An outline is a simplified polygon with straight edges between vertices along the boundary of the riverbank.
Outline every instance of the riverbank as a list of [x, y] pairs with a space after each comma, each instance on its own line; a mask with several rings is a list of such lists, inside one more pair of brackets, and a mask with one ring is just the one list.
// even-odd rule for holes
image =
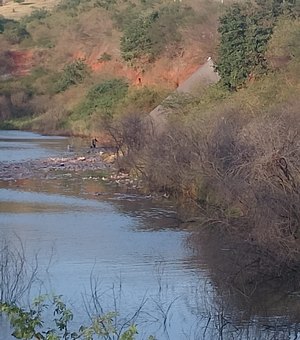
[[116, 155], [111, 152], [105, 152], [101, 150], [85, 151], [70, 154], [63, 154], [57, 157], [51, 157], [34, 160], [30, 160], [15, 162], [8, 162], [4, 161], [0, 162], [0, 180], [5, 181], [13, 181], [32, 178], [39, 179], [55, 179], [61, 175], [69, 174], [78, 175], [86, 175], [88, 171], [90, 176], [96, 177], [108, 184], [115, 185], [123, 189], [142, 190], [142, 181], [138, 178], [130, 176], [130, 174], [118, 170], [117, 166], [115, 165]]

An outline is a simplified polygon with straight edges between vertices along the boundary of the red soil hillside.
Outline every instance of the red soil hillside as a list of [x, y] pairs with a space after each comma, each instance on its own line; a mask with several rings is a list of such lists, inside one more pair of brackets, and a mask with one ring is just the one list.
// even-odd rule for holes
[[5, 53], [7, 58], [9, 58], [10, 62], [10, 74], [14, 76], [23, 76], [29, 74], [34, 64], [34, 52], [31, 50], [10, 50]]
[[198, 67], [205, 62], [208, 56], [204, 52], [196, 51], [191, 45], [191, 50], [186, 52], [185, 54], [172, 59], [165, 57], [161, 58], [152, 64], [148, 64], [145, 70], [134, 68], [121, 61], [119, 57], [110, 61], [99, 61], [98, 57], [102, 53], [93, 51], [90, 55], [87, 55], [82, 51], [74, 53], [73, 58], [74, 60], [80, 58], [85, 60], [85, 61], [95, 73], [103, 73], [110, 74], [116, 77], [125, 77], [131, 84], [140, 85], [164, 85], [169, 87], [176, 88], [192, 74], [193, 74]]
[[[95, 73], [103, 73], [108, 74], [114, 77], [123, 77], [127, 79], [129, 83], [136, 85], [160, 85], [175, 88], [184, 82], [190, 75], [194, 73], [197, 68], [205, 62], [208, 56], [203, 51], [196, 51], [192, 47], [183, 54], [172, 59], [166, 57], [162, 57], [154, 63], [150, 64], [143, 70], [131, 67], [122, 61], [118, 56], [112, 60], [108, 61], [100, 61], [99, 58], [101, 51], [90, 51], [89, 55], [81, 51], [74, 52], [72, 56], [65, 62], [67, 63], [80, 58], [85, 60], [85, 61]], [[8, 69], [5, 73], [14, 76], [23, 76], [28, 75], [33, 67], [44, 63], [46, 56], [41, 49], [40, 51], [26, 49], [21, 50], [10, 50], [5, 52], [5, 57], [10, 61]]]

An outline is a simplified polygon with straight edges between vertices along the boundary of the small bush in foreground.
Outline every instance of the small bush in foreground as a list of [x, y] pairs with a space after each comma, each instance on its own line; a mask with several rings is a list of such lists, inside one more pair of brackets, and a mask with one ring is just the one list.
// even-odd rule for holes
[[[0, 312], [4, 313], [8, 316], [13, 329], [12, 335], [18, 339], [36, 339], [45, 340], [74, 339], [80, 339], [91, 340], [97, 338], [127, 340], [133, 340], [138, 330], [134, 324], [128, 325], [126, 329], [119, 332], [114, 326], [113, 322], [116, 315], [114, 312], [104, 314], [93, 317], [90, 324], [87, 326], [81, 325], [77, 331], [72, 330], [71, 322], [74, 316], [72, 312], [63, 301], [60, 296], [55, 296], [51, 297], [44, 295], [35, 299], [28, 311], [15, 305], [11, 305], [6, 303], [0, 303]], [[52, 324], [47, 325], [46, 312], [52, 311], [53, 317]]]

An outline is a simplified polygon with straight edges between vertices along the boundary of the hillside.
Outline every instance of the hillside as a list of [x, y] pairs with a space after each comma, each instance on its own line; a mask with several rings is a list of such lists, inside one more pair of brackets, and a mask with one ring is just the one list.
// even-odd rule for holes
[[[2, 93], [0, 100], [3, 108], [1, 112], [2, 119], [13, 118], [22, 118], [18, 126], [25, 128], [37, 129], [49, 133], [57, 131], [79, 134], [96, 133], [90, 131], [91, 112], [83, 123], [76, 113], [84, 97], [93, 86], [110, 79], [123, 79], [128, 83], [129, 97], [117, 110], [139, 110], [142, 106], [144, 112], [152, 109], [170, 92], [177, 87], [211, 56], [215, 54], [217, 39], [217, 19], [222, 7], [216, 2], [190, 0], [183, 3], [166, 0], [162, 1], [150, 0], [146, 1], [64, 0], [51, 10], [43, 9], [36, 9], [22, 19], [17, 16], [18, 10], [1, 19], [2, 32], [0, 36], [1, 60], [0, 74]], [[139, 103], [135, 109], [135, 92], [143, 92], [145, 104]], [[0, 8], [4, 15], [12, 4], [8, 3]], [[17, 8], [30, 7], [29, 3], [16, 4]], [[76, 70], [79, 61], [83, 70]], [[20, 102], [19, 97], [26, 98], [25, 102]], [[50, 124], [48, 115], [52, 116]], [[61, 85], [61, 81], [69, 84]], [[58, 121], [53, 122], [54, 116]]]

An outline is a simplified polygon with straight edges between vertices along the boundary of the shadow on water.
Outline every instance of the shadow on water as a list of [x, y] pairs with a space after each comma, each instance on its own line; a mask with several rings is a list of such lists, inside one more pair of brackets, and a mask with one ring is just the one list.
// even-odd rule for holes
[[[78, 197], [84, 200], [112, 203], [114, 207], [118, 209], [120, 213], [124, 213], [128, 216], [136, 218], [143, 222], [138, 225], [140, 231], [145, 231], [169, 229], [174, 230], [178, 229], [182, 230], [177, 215], [174, 205], [172, 203], [162, 199], [155, 199], [150, 196], [141, 195], [137, 191], [118, 187], [104, 183], [101, 179], [101, 174], [94, 173], [92, 177], [88, 174], [58, 174], [55, 179], [48, 180], [31, 178], [12, 181], [0, 181], [0, 188], [31, 193], [37, 192], [46, 195], [60, 195], [63, 190], [63, 196], [71, 198]], [[57, 211], [65, 209], [64, 202], [62, 199], [62, 205], [57, 204], [59, 198], [56, 196], [53, 202], [49, 201], [49, 196], [44, 203], [42, 202], [6, 202], [1, 204], [0, 211], [13, 211], [17, 212], [35, 209], [38, 211]], [[73, 210], [77, 207], [73, 205]]]
[[245, 244], [238, 243], [228, 239], [222, 231], [213, 228], [204, 229], [200, 228], [189, 236], [187, 244], [193, 250], [193, 258], [191, 262], [197, 266], [200, 273], [203, 269], [204, 262], [209, 278], [209, 290], [213, 290], [213, 294], [200, 294], [204, 298], [199, 309], [194, 305], [196, 315], [201, 315], [201, 310], [205, 304], [205, 311], [202, 317], [206, 322], [206, 327], [201, 326], [198, 335], [199, 339], [257, 339], [261, 340], [276, 339], [300, 339], [300, 272], [286, 274], [282, 272], [280, 276], [272, 277], [259, 260], [262, 255], [256, 252]]

